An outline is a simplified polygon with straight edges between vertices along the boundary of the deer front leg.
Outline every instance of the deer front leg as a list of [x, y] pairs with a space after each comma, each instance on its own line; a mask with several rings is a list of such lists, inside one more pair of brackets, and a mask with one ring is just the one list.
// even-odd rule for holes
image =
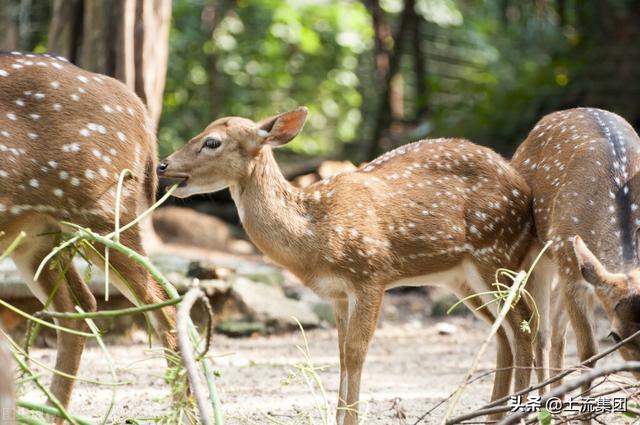
[[346, 338], [344, 346], [345, 356], [347, 395], [346, 400], [346, 412], [344, 416], [344, 422], [337, 425], [354, 425], [358, 424], [359, 393], [362, 369], [370, 341], [375, 331], [383, 296], [383, 290], [371, 290], [349, 295], [348, 306], [349, 318], [347, 328]]
[[[562, 294], [562, 289], [559, 284], [554, 290], [552, 309], [552, 321], [550, 354], [549, 358], [551, 375], [555, 375], [561, 372], [564, 368], [564, 359], [566, 339], [566, 334], [568, 322]], [[562, 379], [551, 384], [551, 388], [553, 389], [562, 384]]]
[[346, 299], [340, 299], [333, 302], [335, 320], [338, 333], [338, 341], [340, 360], [340, 379], [339, 394], [336, 415], [336, 423], [339, 424], [344, 421], [345, 410], [347, 395], [347, 386], [345, 358], [345, 344], [348, 321], [348, 303]]
[[[74, 306], [79, 304], [86, 312], [96, 311], [96, 303], [95, 299], [72, 264], [66, 264], [70, 259], [62, 259], [61, 268], [67, 268], [66, 274], [54, 269], [44, 268], [37, 282], [33, 281], [35, 270], [47, 251], [39, 255], [31, 253], [17, 253], [12, 256], [22, 276], [44, 305], [48, 298], [55, 290], [49, 309], [59, 312], [75, 312]], [[68, 375], [75, 375], [78, 370], [86, 339], [84, 336], [77, 335], [62, 331], [57, 331], [57, 351], [55, 369]], [[54, 373], [51, 384], [51, 391], [64, 408], [68, 406], [75, 380]], [[85, 322], [80, 320], [56, 319], [55, 322], [59, 325], [71, 329], [87, 332], [88, 328]], [[54, 423], [59, 424], [63, 423], [63, 419], [56, 419]]]
[[[597, 353], [597, 349], [594, 332], [593, 305], [593, 294], [589, 292], [582, 282], [578, 281], [563, 285], [564, 293], [563, 299], [566, 311], [576, 336], [577, 348], [580, 361], [582, 362], [593, 356]], [[582, 387], [582, 392], [587, 392], [590, 387], [590, 383], [585, 383]], [[591, 367], [595, 366], [595, 361], [586, 365], [587, 367]]]
[[[534, 322], [532, 328], [532, 332], [537, 332], [534, 336], [535, 358], [536, 374], [538, 383], [545, 382], [550, 376], [550, 358], [552, 323], [551, 317], [552, 311], [552, 304], [551, 306], [553, 284], [557, 274], [555, 268], [548, 257], [544, 256], [534, 270], [530, 280], [529, 290], [537, 307], [538, 316], [533, 315]], [[541, 395], [547, 390], [546, 386], [539, 390]], [[540, 247], [536, 245], [534, 252], [538, 251]], [[556, 299], [556, 295], [552, 298]]]

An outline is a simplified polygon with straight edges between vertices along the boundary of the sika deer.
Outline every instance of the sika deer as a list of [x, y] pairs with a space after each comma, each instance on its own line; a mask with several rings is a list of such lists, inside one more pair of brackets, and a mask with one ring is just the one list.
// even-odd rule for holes
[[[124, 184], [122, 196], [121, 223], [130, 222], [154, 200], [157, 180], [154, 171], [156, 160], [155, 138], [148, 128], [146, 111], [141, 101], [121, 83], [108, 77], [87, 72], [68, 63], [59, 56], [14, 53], [0, 55], [0, 173], [0, 253], [23, 230], [28, 236], [11, 256], [24, 279], [41, 302], [46, 305], [50, 297], [50, 309], [62, 312], [73, 311], [76, 304], [89, 311], [95, 310], [97, 303], [71, 262], [69, 254], [60, 258], [60, 269], [68, 267], [65, 278], [60, 280], [61, 270], [46, 267], [37, 282], [33, 281], [35, 270], [43, 259], [55, 246], [63, 227], [61, 221], [72, 222], [104, 234], [113, 230], [116, 186], [121, 169], [130, 169], [135, 177]], [[166, 299], [166, 294], [141, 266], [119, 253], [111, 251], [111, 266], [120, 273], [112, 273], [114, 283], [134, 304], [153, 303]], [[85, 340], [82, 336], [59, 332], [56, 370], [73, 375], [77, 372]], [[169, 308], [152, 315], [157, 329], [168, 348], [175, 349], [174, 336], [169, 333], [174, 326], [175, 309]], [[56, 374], [51, 383], [52, 392], [65, 407], [69, 403], [73, 381]], [[136, 225], [122, 234], [120, 242], [137, 251], [142, 252], [140, 232]], [[83, 321], [59, 320], [59, 324], [72, 329], [86, 329]]]
[[[304, 107], [256, 123], [243, 117], [220, 118], [159, 165], [159, 175], [181, 180], [179, 189], [173, 193], [179, 198], [229, 187], [248, 235], [265, 254], [288, 269], [313, 290], [332, 301], [337, 322], [340, 357], [340, 386], [337, 416], [338, 424], [356, 424], [361, 372], [365, 356], [377, 322], [384, 291], [397, 286], [444, 285], [461, 297], [489, 290], [497, 267], [518, 268], [529, 247], [532, 236], [529, 189], [523, 179], [495, 152], [463, 140], [424, 140], [401, 147], [352, 172], [342, 173], [302, 189], [295, 188], [285, 180], [273, 156], [272, 148], [287, 143], [301, 131], [307, 114]], [[494, 398], [508, 394], [512, 374], [513, 358], [511, 347], [515, 349], [515, 364], [524, 368], [515, 371], [517, 389], [528, 385], [532, 355], [530, 337], [519, 330], [520, 321], [529, 317], [526, 307], [520, 303], [498, 335], [497, 373], [493, 391]], [[477, 313], [488, 321], [494, 321], [494, 312], [484, 308]], [[473, 298], [466, 303], [473, 308], [480, 306], [484, 300]]]
[[[532, 190], [535, 225], [539, 242], [552, 241], [553, 245], [535, 274], [535, 280], [548, 280], [534, 285], [551, 289], [551, 280], [558, 280], [553, 304], [549, 310], [549, 293], [539, 304], [544, 306], [540, 338], [541, 347], [537, 349], [544, 369], [548, 369], [548, 342], [551, 338], [551, 368], [559, 372], [563, 367], [567, 317], [575, 332], [579, 357], [583, 361], [597, 353], [593, 313], [594, 292], [602, 303], [612, 326], [611, 334], [616, 341], [629, 336], [640, 329], [640, 276], [637, 235], [640, 224], [640, 186], [636, 178], [640, 165], [640, 140], [630, 125], [622, 118], [610, 112], [589, 108], [579, 108], [548, 114], [538, 123], [514, 155], [512, 164], [528, 182]], [[640, 360], [640, 341], [633, 341], [619, 349], [625, 359]]]

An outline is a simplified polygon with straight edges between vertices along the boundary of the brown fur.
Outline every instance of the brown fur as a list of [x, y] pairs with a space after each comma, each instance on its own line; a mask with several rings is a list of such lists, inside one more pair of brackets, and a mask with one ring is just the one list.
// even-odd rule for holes
[[[548, 257], [555, 271], [549, 274], [550, 279], [559, 279], [550, 319], [553, 324], [551, 339], [551, 367], [555, 370], [562, 370], [567, 317], [575, 331], [580, 359], [585, 360], [598, 352], [593, 327], [593, 289], [604, 306], [614, 331], [621, 338], [625, 338], [640, 328], [634, 317], [640, 310], [640, 305], [629, 300], [639, 299], [640, 285], [635, 234], [640, 224], [640, 189], [636, 176], [640, 166], [640, 138], [624, 119], [610, 112], [589, 108], [579, 108], [549, 114], [539, 122], [516, 152], [511, 163], [529, 183], [533, 195], [535, 224], [540, 242], [553, 241]], [[640, 351], [634, 343], [620, 350], [625, 359], [640, 360]], [[599, 273], [587, 272], [600, 260], [603, 266]], [[576, 234], [586, 242], [573, 247]], [[581, 253], [581, 263], [577, 263], [575, 251]], [[551, 286], [551, 281], [538, 283]], [[624, 304], [634, 308], [623, 308]]]
[[[518, 269], [527, 252], [532, 236], [529, 187], [497, 153], [464, 140], [423, 140], [394, 150], [352, 172], [342, 173], [302, 189], [295, 188], [284, 179], [273, 156], [272, 148], [287, 142], [299, 133], [306, 117], [306, 110], [301, 108], [257, 123], [242, 118], [232, 117], [216, 121], [160, 165], [160, 174], [183, 180], [182, 186], [175, 194], [181, 197], [229, 186], [246, 231], [254, 243], [272, 259], [290, 270], [307, 285], [334, 303], [340, 347], [341, 379], [338, 424], [356, 424], [357, 414], [343, 411], [345, 405], [357, 409], [361, 371], [367, 349], [375, 328], [384, 291], [390, 287], [408, 283], [421, 286], [426, 278], [439, 279], [437, 274], [465, 268], [464, 276], [448, 277], [442, 282], [462, 297], [489, 290], [497, 267]], [[529, 367], [532, 361], [531, 342], [517, 327], [529, 312], [520, 304], [505, 326], [515, 335], [512, 352], [505, 329], [501, 329], [498, 338], [498, 367], [506, 370], [496, 376], [493, 398], [502, 396], [509, 392], [513, 357], [517, 366]], [[528, 384], [530, 371], [521, 368], [516, 374], [516, 386], [521, 389]], [[491, 321], [496, 317], [490, 309], [482, 309], [479, 315]], [[219, 148], [212, 149], [204, 145], [209, 138], [221, 141]], [[478, 308], [482, 300], [475, 298], [467, 303]], [[421, 281], [406, 282], [413, 277]]]
[[[0, 252], [23, 230], [28, 236], [12, 256], [24, 278], [41, 301], [45, 302], [59, 280], [59, 271], [46, 268], [37, 283], [32, 282], [35, 271], [43, 258], [55, 246], [62, 230], [61, 221], [69, 221], [104, 234], [114, 230], [115, 184], [122, 169], [130, 169], [135, 177], [127, 180], [123, 187], [121, 217], [121, 224], [131, 221], [153, 201], [157, 178], [152, 171], [155, 167], [156, 149], [155, 139], [148, 129], [146, 111], [140, 100], [118, 81], [82, 70], [59, 58], [48, 55], [16, 54], [0, 54], [0, 158], [0, 228], [4, 233], [0, 238]], [[166, 295], [144, 270], [123, 256], [112, 252], [112, 265], [122, 273], [130, 287], [128, 294], [140, 304], [166, 299]], [[74, 306], [79, 305], [86, 310], [95, 310], [95, 300], [72, 265], [52, 300], [51, 308], [58, 311], [74, 311]], [[56, 368], [68, 374], [76, 374], [85, 338], [59, 332]], [[168, 309], [156, 315], [158, 330], [170, 349], [175, 347], [169, 332], [173, 325], [174, 309]], [[66, 407], [70, 398], [73, 381], [55, 374], [52, 384], [53, 393]], [[122, 242], [142, 253], [139, 230], [136, 226], [122, 234]], [[82, 321], [59, 321], [65, 326], [77, 329], [86, 329]], [[115, 277], [116, 283], [122, 286], [126, 283]]]

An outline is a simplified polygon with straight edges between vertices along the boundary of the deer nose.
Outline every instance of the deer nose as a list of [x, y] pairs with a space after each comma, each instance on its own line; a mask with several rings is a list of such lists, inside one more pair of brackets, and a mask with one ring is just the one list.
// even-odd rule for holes
[[159, 174], [163, 174], [165, 172], [169, 165], [167, 161], [163, 161], [158, 165], [157, 169], [157, 173]]

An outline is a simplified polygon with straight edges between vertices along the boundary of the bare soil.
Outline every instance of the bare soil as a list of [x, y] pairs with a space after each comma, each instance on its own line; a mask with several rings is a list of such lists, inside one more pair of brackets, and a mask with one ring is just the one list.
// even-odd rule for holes
[[[438, 320], [429, 317], [426, 302], [420, 300], [421, 294], [391, 294], [387, 296], [382, 320], [370, 348], [363, 376], [362, 395], [367, 424], [414, 424], [419, 417], [456, 390], [489, 329], [488, 325], [471, 317], [448, 317]], [[268, 415], [280, 424], [324, 424], [315, 405], [322, 397], [312, 393], [296, 371], [295, 365], [305, 363], [304, 354], [296, 347], [304, 343], [300, 332], [280, 335], [234, 338], [216, 336], [214, 342], [215, 364], [220, 373], [217, 383], [223, 407], [226, 424], [273, 424]], [[118, 389], [111, 423], [124, 423], [127, 418], [152, 418], [160, 416], [167, 410], [171, 399], [168, 387], [163, 378], [164, 360], [144, 343], [145, 335], [140, 331], [126, 338], [116, 338], [108, 343], [108, 351], [118, 369], [118, 379], [128, 383]], [[308, 331], [309, 352], [321, 378], [333, 413], [337, 397], [339, 368], [336, 330], [329, 328]], [[71, 407], [72, 412], [98, 421], [105, 412], [111, 397], [110, 387], [78, 382]], [[471, 384], [465, 392], [456, 410], [458, 414], [476, 410], [489, 400], [492, 378], [490, 374]], [[84, 354], [80, 375], [85, 378], [111, 381], [110, 370], [104, 353], [96, 346], [90, 345]], [[33, 349], [34, 358], [51, 365], [55, 356], [54, 349]], [[482, 359], [479, 372], [491, 370], [495, 353], [493, 343]], [[437, 409], [424, 419], [421, 424], [439, 424], [447, 405]], [[452, 334], [440, 335], [436, 327], [442, 320], [457, 327]], [[576, 364], [574, 344], [571, 339], [568, 343], [567, 364]], [[604, 423], [627, 423], [620, 415], [611, 415]], [[31, 389], [25, 396], [36, 401], [43, 401], [37, 391]], [[599, 335], [607, 333], [606, 323], [599, 323]]]

